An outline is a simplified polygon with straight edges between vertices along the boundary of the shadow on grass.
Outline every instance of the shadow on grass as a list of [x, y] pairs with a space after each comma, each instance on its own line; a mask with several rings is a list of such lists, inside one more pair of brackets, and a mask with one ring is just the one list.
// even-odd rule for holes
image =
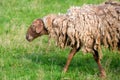
[[[114, 74], [114, 75], [116, 75], [116, 76], [119, 75], [120, 78], [120, 54], [117, 53], [110, 53], [110, 54], [109, 53], [108, 54], [107, 53], [104, 56], [103, 60], [102, 60], [102, 62], [109, 75], [109, 72]], [[109, 55], [108, 55], [109, 54]]]
[[[43, 52], [42, 54], [40, 53], [29, 53], [24, 56], [25, 58], [29, 59], [33, 62], [39, 65], [42, 65], [51, 66], [51, 65], [60, 67], [61, 72], [63, 68], [66, 63], [68, 55], [66, 52], [65, 56], [63, 53], [59, 54], [55, 54], [55, 52], [51, 53], [47, 53]], [[97, 70], [97, 66], [92, 56], [81, 55], [81, 53], [78, 53], [78, 54], [74, 56], [73, 60], [72, 60], [68, 70], [68, 72], [71, 71], [75, 71], [75, 67], [76, 68], [83, 71], [83, 72], [87, 72], [85, 71], [88, 70], [91, 72], [94, 71], [90, 68], [96, 68]]]
[[[32, 62], [37, 64], [38, 65], [42, 66], [46, 71], [51, 70], [51, 67], [53, 67], [53, 71], [57, 70], [57, 72], [62, 72], [62, 70], [65, 64], [67, 59], [67, 54], [68, 54], [67, 52], [64, 56], [64, 53], [58, 54], [57, 55], [54, 51], [51, 53], [47, 53], [44, 51], [43, 50], [41, 54], [41, 52], [39, 53], [28, 53], [23, 56], [23, 57], [32, 61]], [[91, 54], [82, 55], [82, 53], [80, 52], [76, 54], [71, 63], [69, 67], [68, 72], [72, 72], [72, 73], [76, 71], [80, 73], [82, 72], [84, 74], [92, 74], [90, 75], [98, 74], [99, 72], [98, 67]], [[108, 56], [108, 54], [105, 54], [102, 60], [102, 64], [108, 74], [110, 73], [108, 72], [113, 73], [113, 75], [119, 75], [120, 73], [120, 57], [119, 57], [120, 55], [118, 54], [111, 54], [111, 52]]]

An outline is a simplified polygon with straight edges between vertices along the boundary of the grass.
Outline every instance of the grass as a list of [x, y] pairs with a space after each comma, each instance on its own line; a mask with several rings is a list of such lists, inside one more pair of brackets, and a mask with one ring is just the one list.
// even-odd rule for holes
[[[48, 14], [53, 13], [65, 13], [70, 6], [80, 6], [87, 3], [96, 4], [103, 2], [105, 0], [53, 0], [4, 0], [0, 0], [0, 80], [101, 80], [98, 76], [98, 69], [96, 64], [91, 54], [83, 55], [82, 52], [78, 52], [72, 61], [68, 71], [66, 74], [62, 73], [63, 66], [65, 65], [68, 54], [70, 50], [69, 48], [62, 50], [58, 47], [52, 43], [52, 45], [48, 46], [48, 40], [47, 36], [43, 36], [43, 37], [37, 39], [30, 43], [26, 41], [25, 36], [28, 27], [35, 18], [40, 18]], [[102, 60], [102, 63], [107, 73], [107, 76], [106, 80], [119, 80], [120, 78], [120, 54], [116, 52], [111, 52], [107, 49], [103, 49], [104, 56]]]

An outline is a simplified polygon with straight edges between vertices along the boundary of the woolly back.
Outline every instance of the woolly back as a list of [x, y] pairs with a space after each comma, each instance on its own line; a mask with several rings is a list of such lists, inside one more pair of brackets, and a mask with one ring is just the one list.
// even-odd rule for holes
[[[51, 18], [50, 27], [51, 25], [50, 29], [48, 26], [47, 28], [50, 34], [50, 37], [55, 38], [56, 42], [57, 40], [57, 45], [61, 47], [61, 48], [65, 48], [65, 46], [69, 46], [74, 47], [75, 45], [78, 49], [80, 47], [82, 48], [84, 52], [92, 52], [93, 49], [97, 50], [101, 45], [101, 44], [107, 47], [117, 48], [115, 47], [117, 47], [120, 40], [120, 7], [117, 2], [116, 5], [111, 3], [107, 4], [109, 3], [105, 4], [95, 5], [85, 5], [81, 7], [71, 7], [66, 14], [64, 14], [56, 15], [55, 17], [51, 16], [49, 16]], [[49, 22], [44, 22], [46, 23], [50, 22], [48, 21]], [[48, 16], [46, 17], [48, 18]]]

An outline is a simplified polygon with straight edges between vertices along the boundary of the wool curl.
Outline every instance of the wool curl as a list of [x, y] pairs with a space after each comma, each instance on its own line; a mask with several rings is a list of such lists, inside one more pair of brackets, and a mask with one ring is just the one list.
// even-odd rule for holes
[[93, 50], [95, 50], [99, 52], [99, 53], [103, 53], [101, 51], [101, 45], [103, 45], [108, 48], [115, 49], [119, 48], [120, 42], [120, 3], [118, 2], [105, 2], [104, 4], [96, 5], [85, 5], [81, 7], [70, 7], [67, 12], [68, 13], [56, 15], [55, 14], [49, 15], [44, 17], [43, 20], [45, 24], [46, 29], [48, 30], [49, 34], [50, 37], [55, 39], [57, 43], [57, 45], [61, 47], [62, 48], [66, 48], [64, 47], [68, 46], [74, 47], [81, 48], [84, 53], [88, 52], [92, 53], [90, 52], [94, 53]]

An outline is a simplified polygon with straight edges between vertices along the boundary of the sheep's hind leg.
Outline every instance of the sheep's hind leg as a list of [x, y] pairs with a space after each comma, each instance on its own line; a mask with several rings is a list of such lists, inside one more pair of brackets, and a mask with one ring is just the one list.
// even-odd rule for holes
[[100, 60], [98, 51], [94, 50], [94, 52], [93, 56], [95, 60], [97, 63], [100, 73], [100, 77], [104, 77], [102, 78], [106, 77], [106, 73], [104, 69], [102, 68], [101, 61]]
[[70, 52], [65, 66], [63, 72], [66, 72], [67, 71], [71, 61], [73, 57], [79, 49], [78, 50], [75, 46]]

